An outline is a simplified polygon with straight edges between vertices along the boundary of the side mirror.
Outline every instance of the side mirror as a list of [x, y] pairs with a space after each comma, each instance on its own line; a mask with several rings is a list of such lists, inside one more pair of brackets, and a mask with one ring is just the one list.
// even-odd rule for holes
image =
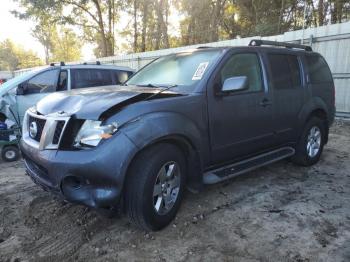
[[244, 90], [248, 88], [248, 78], [245, 76], [237, 76], [239, 77], [234, 77], [226, 79], [223, 84], [223, 86], [220, 93], [223, 94], [231, 93], [232, 92], [236, 91], [240, 91]]
[[18, 84], [18, 86], [16, 90], [16, 94], [19, 95], [24, 95], [27, 88], [27, 83], [25, 82], [23, 83]]

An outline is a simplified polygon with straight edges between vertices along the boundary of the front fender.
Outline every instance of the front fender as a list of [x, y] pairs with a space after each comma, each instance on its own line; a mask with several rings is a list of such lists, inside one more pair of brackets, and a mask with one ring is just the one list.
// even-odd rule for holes
[[[206, 147], [209, 143], [205, 130], [201, 130], [192, 120], [185, 116], [177, 113], [163, 112], [146, 114], [138, 119], [127, 124], [120, 131], [122, 132], [135, 144], [139, 151], [146, 147], [161, 141], [169, 140], [174, 140], [186, 146], [186, 149], [190, 149], [186, 158], [188, 161], [188, 170], [189, 174], [187, 182], [188, 188], [194, 192], [198, 192], [201, 188], [202, 184], [202, 180], [201, 176], [204, 164], [207, 160], [209, 156]], [[131, 158], [130, 163], [137, 153], [137, 151]]]
[[180, 136], [188, 140], [192, 144], [196, 151], [201, 151], [203, 147], [203, 143], [206, 139], [202, 136], [204, 135], [192, 120], [185, 116], [177, 113], [165, 112], [158, 112], [145, 115], [125, 125], [121, 130], [139, 149], [141, 149], [160, 140], [165, 137], [176, 136]]

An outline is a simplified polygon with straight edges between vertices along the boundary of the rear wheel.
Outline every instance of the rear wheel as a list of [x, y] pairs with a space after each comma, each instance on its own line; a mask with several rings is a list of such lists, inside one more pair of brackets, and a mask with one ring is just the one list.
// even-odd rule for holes
[[131, 222], [144, 229], [149, 230], [158, 230], [163, 228], [169, 224], [175, 217], [180, 206], [184, 191], [185, 181], [186, 164], [185, 159], [182, 153], [176, 146], [169, 144], [158, 144], [140, 153], [133, 162], [128, 173], [127, 181], [126, 181], [124, 198], [125, 210]]
[[326, 126], [324, 120], [317, 117], [312, 117], [306, 124], [304, 128], [303, 132], [296, 147], [296, 153], [292, 160], [296, 164], [304, 166], [310, 166], [316, 164], [319, 160], [322, 153], [325, 141], [326, 133]]
[[12, 162], [18, 160], [20, 155], [18, 147], [14, 146], [7, 146], [2, 149], [2, 159], [7, 162]]

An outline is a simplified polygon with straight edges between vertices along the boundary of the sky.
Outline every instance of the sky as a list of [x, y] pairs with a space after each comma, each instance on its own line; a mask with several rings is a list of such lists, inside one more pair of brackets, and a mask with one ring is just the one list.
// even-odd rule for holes
[[[31, 35], [31, 30], [34, 26], [32, 21], [18, 19], [14, 15], [9, 12], [12, 10], [21, 10], [17, 3], [10, 0], [1, 0], [0, 15], [0, 42], [8, 38], [17, 44], [21, 45], [26, 49], [31, 49], [35, 52], [44, 60], [45, 55], [43, 46]], [[82, 52], [83, 56], [83, 60], [89, 60], [94, 58], [92, 48], [94, 48], [90, 45], [84, 45]]]
[[12, 10], [18, 10], [19, 8], [17, 4], [10, 0], [1, 0], [0, 17], [0, 42], [8, 38], [14, 41], [14, 42], [23, 46], [27, 49], [31, 49], [35, 51], [40, 57], [44, 58], [44, 50], [40, 43], [31, 36], [31, 28], [33, 27], [33, 23], [30, 21], [26, 21], [18, 19], [9, 12]]
[[[17, 44], [21, 45], [26, 49], [30, 49], [37, 53], [44, 61], [45, 56], [44, 49], [42, 45], [31, 35], [31, 30], [34, 26], [33, 22], [29, 20], [20, 20], [10, 13], [11, 10], [20, 10], [19, 4], [11, 0], [0, 0], [0, 42], [8, 38]], [[170, 25], [169, 31], [173, 34], [177, 35], [179, 34], [178, 30], [180, 17], [176, 10], [172, 10], [171, 14], [169, 18], [171, 26]], [[91, 44], [84, 44], [82, 51], [82, 60], [88, 61], [94, 59], [93, 50], [94, 46]], [[118, 24], [117, 28], [123, 28], [128, 24], [128, 19], [121, 19]], [[118, 39], [118, 43], [127, 43], [125, 39], [121, 39], [119, 34]], [[121, 31], [120, 29], [115, 31]]]

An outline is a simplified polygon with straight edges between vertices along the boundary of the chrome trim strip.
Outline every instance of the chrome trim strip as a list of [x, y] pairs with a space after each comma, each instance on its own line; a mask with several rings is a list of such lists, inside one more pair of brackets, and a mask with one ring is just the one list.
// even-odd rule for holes
[[[69, 116], [63, 116], [56, 113], [45, 116], [35, 114], [33, 111], [27, 110], [24, 118], [23, 125], [22, 129], [23, 139], [27, 144], [39, 150], [51, 149], [58, 149], [60, 143], [65, 129], [70, 118]], [[40, 142], [36, 141], [29, 136], [28, 124], [29, 116], [39, 119], [46, 120], [43, 130], [41, 135]], [[65, 123], [62, 129], [58, 143], [59, 144], [52, 144], [57, 125], [57, 121], [64, 121]]]

